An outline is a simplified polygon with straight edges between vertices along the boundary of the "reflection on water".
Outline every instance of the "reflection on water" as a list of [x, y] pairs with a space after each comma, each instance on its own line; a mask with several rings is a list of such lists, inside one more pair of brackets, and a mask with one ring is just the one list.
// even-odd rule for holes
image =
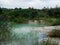
[[42, 39], [47, 37], [43, 32], [33, 31], [32, 32], [33, 28], [33, 27], [37, 27], [41, 25], [37, 24], [36, 25], [34, 24], [18, 24], [20, 25], [16, 25], [13, 27], [11, 33], [12, 31], [12, 37], [13, 35], [12, 41], [11, 41], [8, 43], [9, 42], [0, 44], [3, 45], [34, 45], [35, 41], [41, 41]]

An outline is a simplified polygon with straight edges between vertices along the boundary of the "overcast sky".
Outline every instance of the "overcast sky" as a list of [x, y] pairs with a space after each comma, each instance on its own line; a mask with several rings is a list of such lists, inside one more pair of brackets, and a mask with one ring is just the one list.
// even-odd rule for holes
[[26, 8], [31, 7], [35, 8], [40, 9], [44, 7], [53, 7], [53, 8], [57, 6], [55, 5], [60, 6], [60, 0], [0, 0], [0, 5], [1, 7], [10, 8], [17, 8], [15, 7], [20, 8]]

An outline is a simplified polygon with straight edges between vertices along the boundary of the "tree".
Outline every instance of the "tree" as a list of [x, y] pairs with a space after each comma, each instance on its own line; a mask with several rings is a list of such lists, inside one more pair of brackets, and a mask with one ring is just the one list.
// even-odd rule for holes
[[0, 14], [2, 14], [2, 8], [0, 6]]

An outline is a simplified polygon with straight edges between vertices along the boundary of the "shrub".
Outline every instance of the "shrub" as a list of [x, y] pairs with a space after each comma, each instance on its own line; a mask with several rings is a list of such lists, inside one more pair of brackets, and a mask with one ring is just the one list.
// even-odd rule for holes
[[52, 24], [55, 25], [60, 25], [60, 18], [56, 19], [56, 21]]

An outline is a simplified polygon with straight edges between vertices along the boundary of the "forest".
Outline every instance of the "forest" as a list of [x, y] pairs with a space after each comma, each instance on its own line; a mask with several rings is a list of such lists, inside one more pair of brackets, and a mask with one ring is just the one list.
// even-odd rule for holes
[[[60, 7], [55, 7], [55, 8], [45, 8], [45, 7], [43, 9], [34, 9], [34, 8], [30, 8], [30, 7], [26, 9], [22, 9], [22, 8], [7, 9], [7, 8], [2, 8], [0, 7], [0, 21], [8, 21], [8, 22], [14, 22], [14, 23], [27, 23], [27, 21], [29, 21], [29, 20], [46, 20], [46, 19], [50, 19], [47, 21], [54, 22], [51, 20], [53, 18], [53, 19], [58, 19], [54, 23], [57, 23], [57, 24], [53, 24], [53, 25], [59, 25], [60, 24], [60, 21], [59, 21], [60, 20]], [[58, 23], [57, 23], [58, 22]]]

